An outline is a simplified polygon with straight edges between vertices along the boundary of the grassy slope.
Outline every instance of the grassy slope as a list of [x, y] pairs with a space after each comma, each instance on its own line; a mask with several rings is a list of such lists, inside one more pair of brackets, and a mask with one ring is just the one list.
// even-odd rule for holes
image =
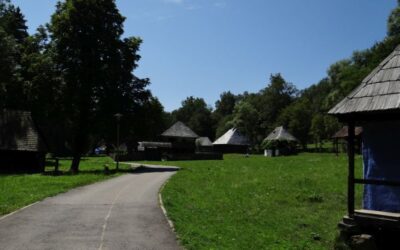
[[[106, 175], [103, 172], [104, 164], [109, 164], [112, 169], [115, 165], [110, 157], [91, 157], [82, 159], [80, 167], [80, 174], [76, 175], [70, 175], [66, 173], [59, 176], [36, 174], [0, 175], [0, 215], [5, 214], [24, 206], [34, 202], [59, 193], [64, 192], [72, 188], [83, 185], [106, 179], [121, 174], [117, 173]], [[69, 160], [60, 160], [60, 171], [67, 171], [71, 161]], [[127, 166], [121, 165], [121, 168], [127, 169]]]
[[[184, 246], [190, 249], [332, 249], [337, 232], [337, 224], [346, 211], [346, 160], [343, 155], [338, 158], [330, 154], [304, 154], [297, 156], [288, 157], [266, 158], [259, 156], [252, 156], [248, 159], [238, 155], [226, 155], [224, 161], [208, 161], [170, 162], [166, 163], [183, 167], [181, 171], [171, 179], [163, 191], [163, 199], [169, 215], [175, 224], [177, 232]], [[360, 166], [360, 160], [356, 163]]]

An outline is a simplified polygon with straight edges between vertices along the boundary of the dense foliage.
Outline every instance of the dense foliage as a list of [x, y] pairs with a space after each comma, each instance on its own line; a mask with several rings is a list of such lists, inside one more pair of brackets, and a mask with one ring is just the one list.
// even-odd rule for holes
[[[263, 148], [261, 144], [264, 138], [277, 126], [285, 126], [298, 140], [304, 149], [308, 144], [314, 143], [321, 149], [324, 141], [330, 138], [341, 126], [335, 118], [327, 115], [327, 111], [348, 94], [385, 58], [400, 44], [400, 1], [399, 6], [393, 10], [388, 19], [388, 36], [382, 41], [378, 42], [368, 49], [361, 51], [355, 51], [351, 57], [334, 63], [329, 67], [325, 78], [305, 89], [300, 91], [291, 83], [287, 82], [280, 73], [271, 75], [269, 82], [265, 88], [256, 93], [245, 93], [237, 95], [227, 92], [222, 93], [214, 108], [212, 115], [214, 125], [206, 125], [214, 128], [213, 135], [218, 137], [232, 127], [236, 127], [250, 138], [254, 145], [254, 149], [258, 151]], [[181, 110], [187, 104], [183, 101]], [[205, 128], [198, 128], [199, 132]]]
[[124, 141], [149, 139], [165, 128], [164, 110], [162, 106], [146, 87], [150, 84], [149, 79], [140, 79], [131, 73], [137, 68], [140, 59], [139, 50], [142, 40], [137, 37], [123, 37], [123, 25], [125, 18], [119, 13], [114, 0], [68, 0], [57, 3], [55, 12], [52, 16], [50, 23], [39, 27], [34, 35], [29, 35], [24, 17], [19, 9], [8, 0], [0, 0], [0, 81], [0, 108], [27, 110], [31, 111], [35, 119], [43, 129], [46, 139], [52, 152], [57, 155], [66, 154], [71, 155], [75, 158], [71, 165], [71, 170], [78, 171], [80, 157], [88, 152], [100, 142], [111, 145], [115, 143], [116, 120], [114, 116], [117, 112], [123, 114], [121, 122], [121, 132]]
[[263, 150], [261, 144], [266, 136], [277, 126], [284, 126], [299, 140], [304, 149], [307, 144], [314, 143], [320, 147], [341, 126], [335, 118], [326, 115], [327, 111], [361, 82], [363, 78], [400, 44], [400, 6], [393, 10], [388, 19], [388, 28], [387, 37], [366, 50], [354, 52], [351, 57], [332, 64], [327, 71], [327, 76], [317, 83], [303, 90], [298, 90], [295, 85], [287, 81], [278, 73], [271, 75], [265, 87], [256, 93], [245, 93], [236, 95], [228, 91], [221, 94], [213, 109], [201, 98], [189, 97], [182, 102], [182, 107], [170, 113], [164, 112], [163, 105], [148, 91], [149, 79], [139, 79], [133, 73], [140, 59], [139, 50], [142, 40], [137, 37], [125, 37], [123, 26], [125, 18], [119, 13], [114, 0], [68, 0], [58, 3], [50, 23], [39, 27], [33, 35], [28, 34], [25, 19], [19, 8], [14, 6], [9, 0], [0, 0], [0, 108], [30, 110], [45, 132], [47, 142], [51, 147], [53, 153], [73, 155], [76, 159], [72, 165], [72, 170], [77, 170], [80, 156], [87, 153], [100, 143], [115, 145], [117, 124], [114, 114], [119, 113], [124, 114], [120, 124], [124, 142], [130, 150], [135, 147], [135, 141], [155, 139], [166, 127], [179, 120], [185, 123], [201, 136], [208, 136], [212, 140], [220, 136], [233, 126], [249, 137], [256, 151]]

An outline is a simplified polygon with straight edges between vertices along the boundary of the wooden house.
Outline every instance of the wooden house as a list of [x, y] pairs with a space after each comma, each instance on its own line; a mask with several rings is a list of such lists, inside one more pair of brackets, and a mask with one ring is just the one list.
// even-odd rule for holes
[[[358, 87], [333, 108], [328, 113], [336, 116], [343, 122], [348, 124], [348, 187], [347, 194], [348, 198], [347, 213], [340, 225], [343, 234], [348, 235], [366, 233], [373, 235], [380, 249], [384, 249], [391, 244], [398, 244], [397, 236], [400, 231], [400, 159], [399, 155], [400, 144], [400, 45], [366, 77]], [[360, 124], [363, 128], [362, 139], [363, 177], [355, 177], [355, 126]], [[364, 185], [361, 209], [355, 209], [355, 185]]]
[[199, 136], [183, 123], [179, 121], [174, 124], [168, 129], [161, 134], [161, 136], [163, 140], [164, 141], [172, 143], [172, 147], [174, 151], [181, 153], [194, 153], [195, 151], [195, 140], [200, 137]]
[[249, 145], [250, 147], [250, 140], [236, 129], [232, 128], [219, 138], [213, 143], [214, 149], [216, 152], [225, 153], [248, 153]]
[[[339, 130], [332, 136], [333, 144], [333, 150], [337, 155], [341, 150], [347, 151], [347, 146], [348, 130], [348, 126], [344, 126]], [[359, 126], [356, 126], [354, 131], [355, 137], [355, 152], [360, 153], [361, 151], [362, 138], [361, 137], [363, 129]]]
[[296, 145], [298, 141], [295, 137], [288, 132], [283, 126], [279, 126], [281, 127], [277, 127], [264, 139], [263, 144], [267, 146], [265, 146], [264, 156], [269, 156], [288, 155], [292, 154], [296, 152]]
[[2, 110], [4, 111], [0, 111], [0, 172], [39, 172], [43, 171], [45, 163], [45, 157], [47, 148], [41, 135], [31, 116], [31, 112], [21, 111]]

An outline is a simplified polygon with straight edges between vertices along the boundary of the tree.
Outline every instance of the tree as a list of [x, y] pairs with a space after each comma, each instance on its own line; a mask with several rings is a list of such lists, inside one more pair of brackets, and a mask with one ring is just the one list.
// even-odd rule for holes
[[21, 12], [20, 8], [15, 6], [11, 4], [9, 0], [0, 0], [0, 23], [2, 27], [6, 33], [13, 37], [18, 44], [22, 44], [28, 36], [26, 21], [24, 16]]
[[174, 122], [179, 121], [184, 123], [200, 136], [206, 136], [212, 139], [215, 137], [215, 133], [214, 129], [215, 125], [214, 121], [211, 116], [212, 112], [211, 108], [207, 106], [207, 105], [203, 98], [195, 98], [191, 96], [186, 99], [182, 102], [182, 107], [172, 112]]
[[237, 97], [229, 91], [227, 92], [223, 92], [220, 96], [220, 100], [218, 100], [215, 104], [216, 109], [215, 109], [214, 113], [219, 114], [217, 115], [224, 116], [231, 115], [233, 112], [237, 99]]
[[233, 119], [232, 115], [234, 110], [234, 108], [239, 98], [233, 94], [229, 91], [228, 92], [224, 92], [220, 95], [220, 99], [214, 104], [216, 108], [212, 114], [212, 116], [215, 121], [215, 133], [216, 137], [220, 137], [223, 134], [228, 130], [230, 129], [229, 124], [228, 122]]
[[25, 20], [19, 8], [15, 8], [8, 0], [0, 0], [0, 50], [1, 54], [0, 65], [0, 70], [1, 74], [0, 79], [0, 93], [4, 98], [0, 101], [0, 105], [4, 108], [5, 107], [15, 109], [22, 109], [26, 108], [26, 104], [24, 102], [26, 95], [21, 76], [21, 67], [20, 63], [21, 57], [21, 47], [23, 43], [28, 35]]
[[254, 144], [260, 141], [260, 138], [256, 138], [258, 134], [256, 129], [255, 129], [258, 123], [258, 119], [259, 119], [258, 113], [254, 106], [248, 102], [244, 101], [241, 101], [235, 106], [233, 114], [233, 119], [228, 123], [232, 125], [232, 127], [237, 128], [240, 132], [249, 137], [249, 138], [253, 144]]
[[265, 89], [261, 90], [258, 96], [254, 99], [255, 103], [253, 104], [259, 112], [261, 124], [260, 125], [261, 128], [266, 131], [271, 131], [273, 128], [276, 120], [283, 109], [292, 103], [298, 91], [295, 86], [291, 83], [288, 82], [278, 73], [270, 76], [270, 83]]
[[277, 119], [276, 125], [281, 125], [288, 129], [290, 133], [292, 133], [300, 142], [303, 148], [306, 148], [307, 144], [309, 140], [309, 133], [311, 125], [312, 113], [310, 109], [310, 105], [307, 99], [298, 99], [290, 105], [285, 108]]
[[141, 103], [143, 98], [147, 98], [150, 93], [144, 89], [150, 82], [146, 79], [138, 79], [131, 73], [137, 66], [137, 62], [140, 58], [137, 54], [141, 41], [137, 38], [128, 38], [122, 39], [124, 17], [119, 13], [114, 0], [67, 0], [57, 4], [56, 11], [52, 16], [49, 28], [52, 46], [54, 49], [55, 63], [62, 73], [63, 84], [62, 89], [63, 94], [62, 103], [65, 122], [72, 134], [69, 139], [73, 154], [73, 160], [71, 166], [71, 171], [78, 172], [81, 155], [88, 150], [90, 135], [97, 132], [93, 127], [99, 121], [106, 121], [105, 116], [109, 120], [113, 119], [112, 114], [125, 112], [131, 110], [134, 105]]
[[387, 32], [388, 36], [396, 36], [400, 35], [400, 1], [398, 0], [398, 6], [393, 10], [392, 11], [388, 19], [387, 26]]
[[311, 127], [310, 132], [313, 138], [315, 144], [316, 144], [319, 149], [321, 149], [323, 144], [323, 138], [324, 140], [326, 133], [325, 135], [326, 130], [325, 125], [324, 116], [320, 114], [315, 114], [312, 119], [311, 123]]

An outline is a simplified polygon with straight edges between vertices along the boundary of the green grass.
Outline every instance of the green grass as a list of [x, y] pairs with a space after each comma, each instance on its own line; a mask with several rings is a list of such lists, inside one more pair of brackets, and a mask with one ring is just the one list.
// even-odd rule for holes
[[[115, 166], [112, 159], [108, 157], [91, 157], [87, 158], [83, 158], [80, 165], [80, 173], [76, 175], [72, 175], [67, 172], [71, 162], [70, 160], [60, 160], [60, 169], [64, 174], [56, 176], [43, 174], [27, 174], [5, 175], [0, 175], [0, 215], [5, 214], [32, 203], [68, 190], [72, 188], [103, 180], [119, 175], [123, 172], [128, 170], [128, 165], [120, 165], [122, 171], [117, 173], [113, 172], [107, 175], [103, 172], [104, 164], [109, 164], [110, 168], [114, 170]], [[51, 170], [51, 168], [47, 168], [47, 170]]]
[[[302, 154], [297, 156], [269, 158], [265, 158], [261, 156], [253, 156], [246, 158], [240, 155], [225, 155], [225, 161], [204, 161], [166, 162], [166, 164], [179, 166], [184, 168], [173, 176], [162, 191], [163, 201], [170, 217], [174, 223], [179, 237], [183, 245], [188, 249], [332, 249], [338, 232], [337, 224], [346, 212], [346, 197], [347, 161], [343, 154], [337, 158], [331, 154]], [[357, 157], [358, 171], [362, 163]], [[357, 199], [360, 200], [360, 189], [358, 189]]]

